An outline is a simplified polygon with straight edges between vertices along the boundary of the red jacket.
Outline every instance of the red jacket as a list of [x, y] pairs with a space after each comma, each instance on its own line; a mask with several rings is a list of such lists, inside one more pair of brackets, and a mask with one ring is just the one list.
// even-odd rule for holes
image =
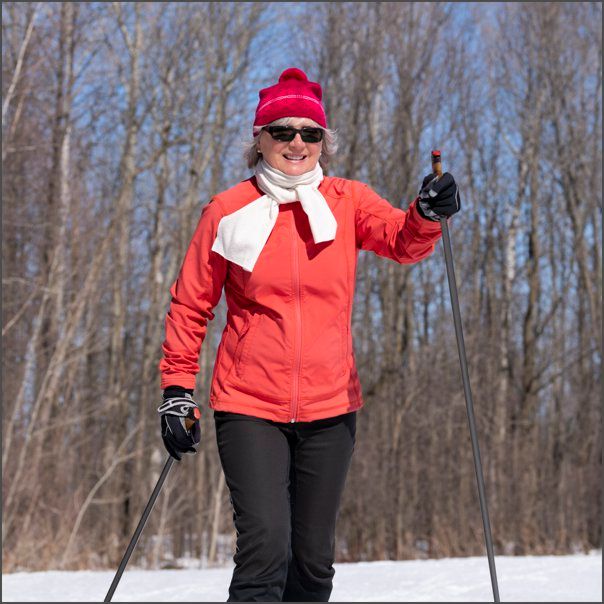
[[209, 320], [224, 288], [228, 312], [213, 371], [210, 396], [210, 408], [250, 415], [280, 422], [309, 421], [334, 416], [359, 409], [363, 403], [355, 362], [350, 326], [358, 250], [368, 250], [401, 263], [414, 263], [430, 255], [441, 234], [440, 224], [420, 217], [413, 201], [407, 212], [394, 207], [361, 182], [326, 176], [319, 188], [339, 224], [334, 241], [314, 244], [308, 220], [299, 202], [280, 204], [276, 224], [251, 274], [211, 250], [220, 219], [263, 195], [253, 177], [217, 195], [204, 207], [178, 277], [171, 289], [172, 300], [166, 319], [166, 337], [162, 347], [164, 356], [160, 363], [162, 389], [172, 385], [194, 389], [200, 350]]

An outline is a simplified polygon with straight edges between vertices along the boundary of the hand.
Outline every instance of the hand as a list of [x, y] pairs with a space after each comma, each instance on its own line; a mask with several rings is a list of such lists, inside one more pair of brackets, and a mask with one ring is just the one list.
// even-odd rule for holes
[[442, 217], [448, 218], [460, 210], [460, 199], [459, 188], [453, 177], [450, 173], [446, 172], [436, 182], [436, 174], [430, 174], [424, 177], [419, 193], [419, 198], [416, 206], [423, 217], [437, 222]]
[[182, 388], [170, 387], [164, 391], [164, 402], [157, 408], [161, 418], [161, 435], [165, 446], [169, 454], [179, 462], [183, 453], [196, 453], [196, 446], [200, 443], [201, 434], [199, 420], [201, 416], [199, 408], [192, 398], [191, 392]]

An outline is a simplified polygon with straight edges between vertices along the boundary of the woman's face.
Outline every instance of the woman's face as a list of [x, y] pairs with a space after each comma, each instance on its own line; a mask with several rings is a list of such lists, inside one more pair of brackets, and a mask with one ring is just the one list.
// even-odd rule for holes
[[[258, 148], [264, 159], [270, 166], [288, 175], [295, 176], [301, 175], [314, 169], [320, 157], [322, 146], [322, 141], [315, 143], [307, 143], [302, 140], [299, 132], [291, 142], [282, 142], [274, 140], [267, 130], [262, 130], [259, 139]], [[294, 118], [288, 125], [299, 129], [305, 126], [314, 127], [314, 122], [306, 118]]]

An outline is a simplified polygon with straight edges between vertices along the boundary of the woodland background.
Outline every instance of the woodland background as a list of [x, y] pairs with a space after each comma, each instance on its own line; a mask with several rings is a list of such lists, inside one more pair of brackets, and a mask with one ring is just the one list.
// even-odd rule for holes
[[[430, 149], [442, 148], [445, 168], [455, 174], [462, 190], [462, 211], [451, 222], [451, 234], [496, 554], [560, 553], [601, 547], [602, 195], [602, 3], [60, 3], [2, 3], [2, 436], [3, 570], [116, 567], [166, 458], [155, 412], [161, 396], [157, 369], [170, 290], [203, 205], [214, 194], [249, 176], [242, 157], [242, 143], [249, 139], [258, 89], [273, 83], [282, 69], [295, 64], [323, 85], [328, 121], [339, 133], [340, 149], [329, 173], [365, 181], [395, 205], [406, 209], [428, 171]], [[416, 265], [404, 266], [361, 252], [353, 324], [355, 349], [366, 405], [359, 418], [357, 446], [339, 518], [337, 552], [340, 561], [476, 555], [485, 551], [443, 253], [440, 242], [432, 257]], [[203, 406], [203, 446], [171, 475], [133, 558], [142, 567], [177, 565], [178, 558], [195, 556], [210, 566], [231, 558], [234, 541], [231, 508], [217, 454], [207, 395], [217, 345], [226, 318], [222, 299], [203, 345], [196, 397]]]

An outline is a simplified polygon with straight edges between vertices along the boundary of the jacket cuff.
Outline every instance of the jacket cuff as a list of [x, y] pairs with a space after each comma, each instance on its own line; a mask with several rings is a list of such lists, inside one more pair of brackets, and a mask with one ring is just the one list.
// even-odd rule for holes
[[171, 386], [176, 386], [188, 390], [186, 389], [194, 390], [196, 384], [195, 375], [187, 374], [182, 373], [173, 375], [168, 373], [164, 375], [162, 373], [160, 388], [164, 390]]
[[426, 234], [436, 234], [441, 232], [440, 220], [436, 221], [429, 218], [424, 217], [421, 211], [418, 202], [420, 197], [416, 197], [411, 203], [408, 210], [410, 220], [417, 231]]

